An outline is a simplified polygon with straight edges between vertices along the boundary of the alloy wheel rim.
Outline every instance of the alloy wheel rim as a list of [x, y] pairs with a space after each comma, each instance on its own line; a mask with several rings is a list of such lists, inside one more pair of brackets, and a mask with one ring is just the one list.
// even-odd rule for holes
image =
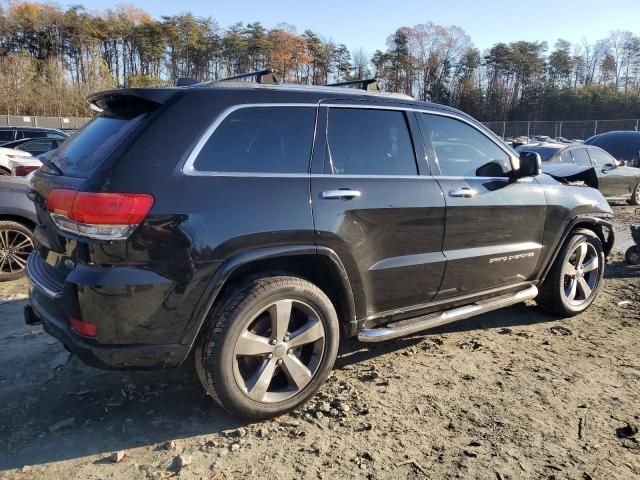
[[33, 249], [33, 243], [30, 237], [23, 232], [16, 230], [6, 229], [0, 231], [0, 275], [11, 275], [22, 272], [26, 269], [27, 263], [27, 259]]
[[565, 301], [572, 306], [578, 307], [588, 301], [593, 294], [599, 282], [601, 265], [599, 256], [594, 246], [587, 242], [582, 242], [574, 247], [574, 248], [566, 258], [562, 270], [562, 277], [563, 281], [562, 294]]
[[325, 336], [325, 329], [318, 313], [308, 304], [299, 300], [284, 299], [273, 302], [251, 318], [245, 325], [235, 344], [233, 354], [233, 372], [236, 383], [247, 397], [254, 401], [262, 403], [278, 403], [289, 399], [301, 392], [313, 379], [319, 368], [324, 354]]

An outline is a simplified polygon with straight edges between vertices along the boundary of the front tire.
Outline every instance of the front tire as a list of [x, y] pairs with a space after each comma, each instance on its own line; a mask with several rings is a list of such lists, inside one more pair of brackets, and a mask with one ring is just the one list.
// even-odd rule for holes
[[230, 413], [247, 419], [260, 420], [284, 414], [308, 400], [324, 382], [332, 369], [338, 351], [339, 333], [337, 314], [329, 298], [316, 286], [301, 278], [285, 276], [271, 276], [259, 278], [250, 278], [228, 290], [220, 300], [207, 321], [196, 344], [195, 359], [197, 373], [207, 393]]
[[549, 274], [541, 287], [541, 292], [536, 301], [543, 308], [553, 313], [566, 317], [574, 316], [584, 311], [592, 304], [596, 297], [604, 274], [605, 258], [603, 247], [599, 238], [593, 231], [581, 229], [573, 232], [567, 240], [559, 253]]

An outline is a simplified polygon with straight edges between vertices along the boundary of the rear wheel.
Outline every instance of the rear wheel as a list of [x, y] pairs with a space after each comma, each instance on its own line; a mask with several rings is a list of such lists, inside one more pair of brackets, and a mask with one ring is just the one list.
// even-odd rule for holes
[[9, 176], [11, 175], [11, 171], [8, 169], [4, 167], [0, 167], [0, 176]]
[[627, 264], [635, 266], [640, 264], [640, 246], [634, 245], [626, 250], [625, 257]]
[[632, 205], [640, 205], [640, 182], [637, 183], [631, 195], [629, 202]]
[[6, 281], [15, 280], [23, 276], [26, 272], [27, 259], [33, 248], [33, 235], [30, 229], [19, 223], [11, 221], [0, 221], [0, 281]]
[[541, 288], [541, 293], [536, 300], [542, 307], [554, 313], [567, 317], [579, 314], [589, 307], [597, 295], [604, 272], [605, 258], [602, 244], [598, 236], [593, 231], [580, 229], [574, 232], [568, 239], [560, 251], [550, 272]]
[[195, 355], [196, 368], [200, 379], [207, 392], [229, 412], [245, 418], [264, 419], [286, 413], [309, 399], [324, 382], [333, 366], [337, 353], [339, 335], [337, 315], [328, 297], [316, 286], [300, 278], [283, 276], [250, 279], [230, 289], [221, 300], [206, 324], [197, 343]]

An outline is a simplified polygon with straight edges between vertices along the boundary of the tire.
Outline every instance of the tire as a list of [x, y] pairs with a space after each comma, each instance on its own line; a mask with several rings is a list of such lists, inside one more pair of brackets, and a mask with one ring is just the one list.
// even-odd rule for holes
[[22, 277], [26, 274], [26, 263], [28, 255], [33, 251], [34, 240], [32, 231], [24, 225], [13, 221], [0, 221], [0, 282], [16, 280]]
[[626, 254], [625, 252], [625, 257], [627, 264], [635, 266], [640, 264], [640, 246], [634, 245], [627, 249]]
[[4, 167], [0, 167], [0, 176], [11, 176], [11, 171], [8, 169]]
[[628, 203], [631, 205], [637, 206], [640, 205], [640, 182], [638, 182], [632, 192], [631, 197]]
[[[195, 360], [198, 376], [207, 393], [227, 411], [237, 416], [254, 420], [261, 420], [281, 415], [292, 410], [309, 399], [325, 381], [334, 365], [339, 343], [339, 328], [336, 310], [324, 292], [309, 282], [297, 277], [275, 275], [249, 278], [227, 290], [210, 315], [196, 343]], [[305, 331], [305, 338], [299, 335]]]
[[[547, 277], [541, 287], [540, 294], [536, 300], [539, 305], [546, 310], [564, 317], [574, 316], [586, 310], [595, 300], [603, 278], [605, 263], [605, 257], [601, 241], [594, 232], [584, 229], [578, 229], [571, 234], [561, 249]], [[584, 251], [584, 255], [580, 262], [580, 254]]]

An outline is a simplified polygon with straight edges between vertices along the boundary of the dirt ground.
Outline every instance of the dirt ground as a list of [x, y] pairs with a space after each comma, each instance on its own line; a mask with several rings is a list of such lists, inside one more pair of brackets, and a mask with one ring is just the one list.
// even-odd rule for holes
[[640, 478], [640, 292], [640, 267], [626, 267], [621, 251], [630, 243], [628, 231], [634, 208], [615, 206], [619, 242], [606, 272], [606, 281], [597, 302], [585, 314], [563, 321], [527, 305], [516, 306], [405, 339], [374, 346], [345, 342], [331, 378], [311, 402], [292, 414], [265, 423], [247, 424], [229, 416], [208, 399], [190, 369], [148, 372], [107, 372], [85, 367], [38, 327], [26, 327], [22, 315], [27, 290], [25, 281], [0, 284], [0, 478], [68, 479], [259, 478], [371, 478], [448, 478], [517, 479], [525, 478], [618, 479]]

